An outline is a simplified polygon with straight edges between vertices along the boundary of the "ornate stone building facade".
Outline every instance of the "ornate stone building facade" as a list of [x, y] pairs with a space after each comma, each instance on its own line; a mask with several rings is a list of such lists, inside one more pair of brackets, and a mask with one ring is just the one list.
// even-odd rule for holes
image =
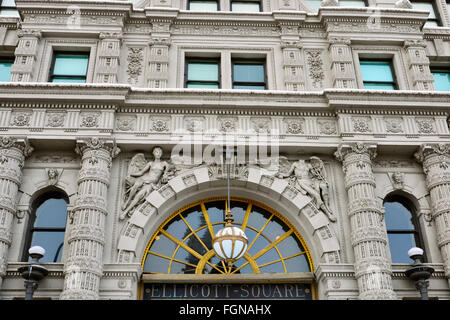
[[[435, 19], [426, 11], [413, 7], [415, 1], [371, 0], [347, 6], [345, 0], [304, 1], [300, 0], [216, 1], [217, 11], [193, 10], [201, 1], [141, 0], [134, 3], [123, 1], [15, 0], [19, 16], [0, 16], [0, 58], [10, 62], [10, 81], [0, 83], [0, 298], [7, 299], [23, 298], [25, 289], [17, 267], [27, 264], [29, 246], [61, 243], [57, 250], [45, 249], [54, 258], [42, 259], [49, 272], [34, 295], [42, 299], [112, 299], [175, 298], [156, 294], [160, 284], [190, 284], [190, 297], [209, 297], [211, 288], [195, 292], [202, 285], [225, 283], [247, 285], [270, 282], [307, 285], [303, 298], [324, 299], [404, 299], [420, 297], [413, 282], [404, 275], [412, 260], [402, 259], [407, 243], [422, 247], [435, 272], [430, 279], [429, 296], [441, 299], [450, 299], [450, 91], [438, 91], [436, 77], [450, 74], [450, 6], [445, 0], [432, 0]], [[210, 242], [221, 223], [214, 210], [222, 212], [221, 201], [225, 202], [227, 173], [230, 177], [235, 222], [245, 230], [253, 247], [235, 267], [228, 269], [215, 258]], [[43, 218], [51, 209], [41, 207], [50, 199], [64, 200], [63, 223], [57, 227]], [[364, 70], [380, 63], [390, 69], [391, 80], [371, 79]], [[240, 80], [239, 66], [263, 70], [259, 80], [248, 77]], [[235, 149], [231, 170], [226, 169], [221, 152], [226, 146]], [[83, 73], [69, 73], [73, 56], [84, 63]], [[197, 66], [217, 70], [213, 78], [189, 70]], [[256, 2], [260, 12], [236, 11]], [[407, 215], [408, 230], [394, 225]], [[274, 290], [271, 298], [287, 298], [291, 291], [276, 296]], [[392, 202], [408, 210], [392, 209]]]

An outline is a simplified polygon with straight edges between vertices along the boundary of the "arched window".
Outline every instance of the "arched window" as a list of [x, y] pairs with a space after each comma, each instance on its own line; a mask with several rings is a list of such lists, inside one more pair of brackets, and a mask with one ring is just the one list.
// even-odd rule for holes
[[415, 208], [411, 201], [405, 197], [398, 195], [388, 195], [384, 201], [384, 206], [386, 209], [385, 216], [385, 220], [387, 231], [392, 261], [394, 263], [411, 263], [412, 261], [408, 255], [408, 250], [414, 247], [420, 247], [423, 249]]
[[216, 256], [212, 246], [212, 240], [215, 233], [224, 227], [224, 216], [226, 201], [223, 197], [199, 201], [179, 210], [163, 223], [153, 236], [147, 247], [142, 261], [143, 273], [182, 274], [218, 274], [279, 273], [310, 272], [314, 269], [311, 257], [306, 244], [299, 233], [277, 212], [257, 202], [238, 198], [232, 198], [231, 209], [234, 219], [233, 224], [243, 229], [248, 238], [248, 249], [244, 257], [236, 261], [231, 270]]
[[39, 261], [44, 262], [59, 262], [61, 261], [65, 232], [67, 216], [67, 208], [68, 198], [66, 194], [58, 190], [52, 190], [43, 193], [34, 200], [32, 204], [32, 215], [30, 221], [30, 228], [24, 252], [24, 260], [29, 260], [28, 253], [28, 249], [32, 246], [42, 246], [46, 251], [45, 256]]

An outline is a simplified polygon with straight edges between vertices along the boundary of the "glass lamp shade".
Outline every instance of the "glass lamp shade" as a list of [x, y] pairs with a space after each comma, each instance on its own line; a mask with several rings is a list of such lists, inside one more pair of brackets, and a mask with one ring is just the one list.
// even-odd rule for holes
[[213, 248], [219, 258], [228, 262], [233, 262], [242, 257], [245, 253], [247, 249], [248, 243], [247, 237], [244, 232], [240, 228], [232, 226], [226, 226], [217, 232], [214, 238], [213, 243]]

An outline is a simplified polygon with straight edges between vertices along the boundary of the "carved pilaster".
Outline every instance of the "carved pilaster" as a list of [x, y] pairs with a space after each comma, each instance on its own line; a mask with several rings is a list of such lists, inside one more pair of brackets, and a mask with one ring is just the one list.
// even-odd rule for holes
[[101, 83], [118, 83], [118, 73], [120, 61], [119, 61], [121, 45], [122, 33], [102, 32], [100, 34], [100, 40], [98, 44], [97, 66], [94, 78], [94, 82]]
[[[12, 236], [12, 225], [13, 219], [16, 213], [16, 199], [22, 179], [22, 169], [24, 165], [25, 158], [30, 155], [33, 149], [26, 140], [14, 137], [4, 136], [0, 136], [0, 277], [3, 278], [6, 273], [8, 251], [11, 244]], [[0, 280], [0, 288], [1, 286], [1, 278]]]
[[61, 299], [99, 299], [99, 292], [100, 280], [103, 273], [103, 251], [105, 239], [105, 220], [107, 213], [107, 194], [110, 176], [110, 169], [112, 160], [120, 151], [115, 145], [96, 138], [92, 138], [78, 141], [75, 151], [82, 156], [78, 181], [78, 196], [71, 214], [72, 224], [68, 238], [68, 257], [64, 267], [65, 281]]
[[422, 40], [406, 40], [404, 43], [404, 48], [406, 52], [408, 60], [409, 68], [411, 72], [413, 80], [413, 89], [418, 90], [434, 90], [434, 79], [429, 67], [430, 62], [427, 56], [426, 49], [426, 42]]
[[34, 72], [38, 52], [40, 37], [41, 39], [41, 32], [34, 30], [22, 30], [22, 29], [17, 32], [19, 39], [18, 45], [15, 51], [15, 61], [11, 68], [11, 82], [28, 82], [35, 81]]
[[376, 145], [372, 145], [360, 143], [351, 143], [344, 145], [340, 145], [335, 155], [338, 160], [343, 162], [343, 168], [345, 175], [345, 185], [348, 196], [348, 211], [351, 227], [351, 242], [355, 256], [355, 274], [358, 284], [360, 299], [396, 299], [392, 284], [392, 275], [386, 229], [383, 222], [383, 210], [378, 206], [375, 194], [376, 185], [372, 169], [372, 160], [376, 155]]
[[286, 90], [293, 91], [305, 91], [305, 82], [303, 58], [301, 50], [301, 46], [299, 41], [281, 41], [281, 47], [283, 54], [283, 60], [284, 78], [285, 86]]
[[334, 37], [329, 40], [330, 43], [329, 50], [331, 61], [331, 68], [333, 83], [333, 88], [357, 88], [357, 85], [352, 53], [350, 45], [351, 40], [344, 38], [338, 38]]
[[153, 37], [153, 38], [150, 44], [149, 70], [148, 74], [147, 83], [148, 87], [153, 88], [166, 88], [168, 84], [169, 74], [168, 75], [169, 62], [169, 58], [170, 38], [162, 37]]
[[444, 264], [444, 268], [446, 276], [450, 281], [450, 143], [441, 143], [439, 144], [423, 144], [415, 154], [415, 158], [422, 163], [424, 171], [426, 175], [426, 183], [430, 194], [431, 208], [431, 220], [434, 220], [436, 228], [438, 246], [440, 249]]

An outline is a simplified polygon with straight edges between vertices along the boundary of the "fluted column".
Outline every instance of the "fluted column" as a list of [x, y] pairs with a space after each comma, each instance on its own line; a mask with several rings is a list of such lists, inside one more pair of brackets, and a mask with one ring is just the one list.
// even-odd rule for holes
[[371, 145], [360, 143], [351, 143], [340, 146], [335, 154], [338, 160], [342, 161], [345, 175], [345, 185], [348, 196], [348, 212], [351, 228], [351, 242], [355, 257], [355, 275], [358, 285], [360, 299], [396, 299], [392, 284], [392, 274], [386, 229], [384, 223], [384, 212], [378, 205], [375, 193], [376, 184], [372, 169], [372, 160], [376, 155], [376, 145]]
[[430, 194], [432, 219], [435, 223], [437, 238], [437, 243], [441, 253], [444, 264], [444, 268], [446, 276], [450, 284], [450, 143], [440, 144], [423, 144], [415, 155], [416, 159], [422, 163], [424, 172], [426, 176], [426, 184]]
[[12, 240], [12, 227], [13, 219], [16, 213], [17, 194], [22, 180], [22, 169], [24, 165], [25, 158], [30, 155], [33, 149], [26, 140], [7, 136], [0, 136], [0, 289], [6, 272], [8, 251]]
[[105, 240], [105, 222], [107, 214], [107, 191], [109, 184], [112, 159], [121, 151], [115, 146], [97, 138], [92, 138], [79, 141], [75, 151], [81, 155], [81, 167], [78, 179], [78, 196], [71, 216], [73, 220], [68, 237], [68, 256], [64, 267], [65, 278], [63, 291], [60, 297], [62, 299], [98, 299], [100, 282], [103, 272], [103, 251]]

